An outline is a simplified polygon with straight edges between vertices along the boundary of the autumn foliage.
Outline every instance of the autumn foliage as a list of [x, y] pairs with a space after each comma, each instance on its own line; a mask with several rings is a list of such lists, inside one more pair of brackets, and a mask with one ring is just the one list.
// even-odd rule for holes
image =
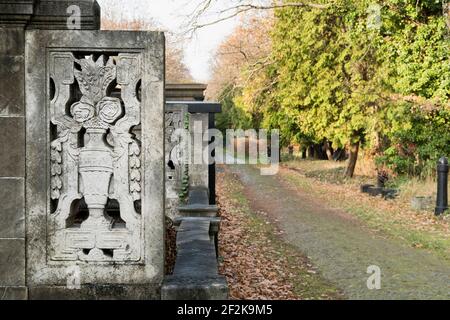
[[292, 1], [279, 1], [273, 17], [249, 19], [226, 40], [217, 53], [211, 95], [219, 99], [227, 112], [220, 124], [236, 127], [250, 126], [256, 128], [279, 129], [283, 146], [299, 145], [305, 150], [316, 146], [330, 158], [336, 150], [346, 149], [350, 159], [345, 175], [352, 178], [358, 155], [361, 150], [370, 155], [380, 169], [389, 168], [393, 173], [426, 176], [432, 174], [437, 160], [443, 155], [450, 156], [450, 84], [449, 80], [450, 66], [449, 33], [443, 13], [441, 1], [389, 0], [378, 1], [358, 0], [319, 1], [327, 6], [294, 6]]

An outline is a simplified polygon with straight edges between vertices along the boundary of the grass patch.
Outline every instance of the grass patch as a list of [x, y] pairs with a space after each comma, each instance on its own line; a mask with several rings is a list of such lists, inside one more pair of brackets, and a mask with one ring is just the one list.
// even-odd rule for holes
[[345, 177], [346, 163], [341, 161], [339, 162], [324, 160], [307, 160], [295, 158], [291, 158], [291, 160], [282, 162], [282, 165], [299, 172], [309, 178], [312, 178], [324, 182], [340, 185], [352, 185], [363, 184], [373, 182], [371, 177], [363, 175], [355, 175], [355, 177], [351, 179]]
[[281, 175], [288, 183], [312, 193], [324, 202], [341, 209], [365, 222], [370, 228], [397, 239], [404, 241], [410, 246], [429, 250], [450, 261], [450, 231], [447, 219], [435, 217], [432, 212], [422, 211], [418, 212], [410, 209], [410, 200], [413, 195], [432, 195], [432, 181], [420, 181], [416, 179], [409, 179], [400, 178], [390, 182], [390, 186], [399, 188], [400, 192], [398, 199], [386, 201], [378, 197], [371, 197], [359, 191], [359, 186], [363, 183], [374, 182], [369, 177], [358, 176], [351, 180], [338, 178], [332, 178], [338, 175], [341, 164], [327, 163], [329, 161], [289, 161], [284, 165], [295, 170], [284, 170]]

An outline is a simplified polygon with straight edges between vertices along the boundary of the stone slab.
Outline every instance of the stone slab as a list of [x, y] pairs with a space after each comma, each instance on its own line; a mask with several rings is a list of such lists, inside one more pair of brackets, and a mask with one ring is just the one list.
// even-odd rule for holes
[[228, 287], [227, 282], [224, 276], [204, 276], [200, 278], [195, 277], [168, 276], [164, 281], [161, 291], [161, 299], [164, 300], [228, 300]]
[[25, 286], [25, 239], [0, 239], [0, 282], [1, 286]]
[[19, 287], [1, 287], [0, 285], [0, 300], [27, 300], [28, 298], [28, 290], [25, 286]]
[[217, 235], [220, 229], [220, 225], [221, 219], [220, 217], [199, 217], [192, 216], [188, 217], [179, 217], [175, 218], [173, 222], [176, 228], [180, 226], [183, 221], [191, 221], [195, 222], [202, 221], [207, 221], [210, 223], [209, 234], [210, 236]]
[[10, 56], [8, 55], [0, 55], [0, 116], [9, 115], [23, 116], [24, 112], [24, 59], [23, 55]]
[[84, 285], [79, 289], [69, 289], [63, 286], [53, 286], [31, 287], [29, 289], [29, 299], [32, 300], [159, 300], [161, 296], [161, 286], [158, 284], [151, 284], [131, 285]]
[[24, 118], [20, 117], [0, 117], [0, 144], [1, 148], [0, 157], [0, 177], [24, 177], [25, 167], [25, 147], [24, 143], [25, 139]]
[[189, 188], [189, 197], [188, 204], [192, 205], [195, 204], [208, 205], [209, 201], [208, 188], [204, 187], [191, 187], [193, 188]]
[[24, 180], [20, 179], [0, 178], [0, 201], [1, 205], [0, 218], [0, 238], [25, 238], [25, 227], [24, 222], [25, 218], [24, 213]]
[[190, 123], [191, 141], [192, 145], [191, 163], [189, 167], [189, 187], [202, 187], [209, 188], [209, 180], [208, 163], [205, 162], [203, 158], [203, 152], [209, 145], [208, 141], [203, 141], [204, 134], [207, 130], [209, 126], [209, 113], [190, 113]]
[[[28, 30], [26, 36], [26, 80], [27, 94], [26, 98], [27, 126], [27, 164], [26, 197], [27, 239], [27, 284], [31, 287], [42, 287], [65, 286], [68, 276], [67, 268], [76, 265], [80, 268], [81, 284], [113, 285], [160, 284], [164, 274], [164, 138], [164, 35], [160, 32], [92, 31], [48, 31]], [[46, 94], [49, 81], [45, 63], [48, 52], [70, 52], [74, 49], [85, 54], [118, 53], [139, 53], [143, 61], [141, 66], [142, 74], [141, 107], [142, 146], [140, 151], [141, 161], [142, 209], [141, 214], [142, 254], [136, 262], [106, 263], [90, 263], [75, 261], [58, 262], [50, 260], [47, 251], [48, 245], [47, 222], [50, 212], [48, 177], [50, 173], [46, 164], [50, 152], [49, 129], [49, 102]]]
[[201, 218], [183, 218], [177, 232], [177, 256], [173, 275], [165, 277], [161, 291], [161, 297], [165, 300], [223, 300], [228, 298], [228, 286], [225, 277], [218, 274], [218, 267], [215, 243], [214, 237], [211, 237], [211, 219]]

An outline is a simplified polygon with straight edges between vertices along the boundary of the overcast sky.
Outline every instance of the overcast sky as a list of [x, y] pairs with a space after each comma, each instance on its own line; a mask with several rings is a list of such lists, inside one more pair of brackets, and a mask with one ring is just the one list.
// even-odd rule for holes
[[[103, 15], [113, 15], [118, 18], [122, 18], [127, 20], [140, 19], [157, 22], [163, 29], [176, 33], [180, 33], [185, 25], [187, 15], [193, 11], [195, 7], [202, 0], [97, 0], [101, 6]], [[197, 32], [193, 38], [186, 40], [185, 48], [185, 62], [189, 68], [193, 77], [197, 81], [206, 82], [210, 75], [210, 60], [218, 46], [224, 38], [232, 32], [237, 23], [237, 19], [233, 19], [210, 26]], [[212, 12], [210, 18], [215, 18]], [[219, 1], [223, 3], [227, 3], [227, 1]]]

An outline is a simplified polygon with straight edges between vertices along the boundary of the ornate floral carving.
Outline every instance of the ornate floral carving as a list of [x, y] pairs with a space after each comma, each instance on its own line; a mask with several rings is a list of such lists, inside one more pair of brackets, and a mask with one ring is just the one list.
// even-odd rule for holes
[[80, 102], [74, 103], [71, 107], [71, 113], [75, 121], [82, 123], [89, 120], [94, 117], [95, 113], [95, 107], [91, 104], [89, 100], [88, 100], [83, 97]]
[[178, 212], [178, 208], [181, 200], [185, 199], [184, 192], [184, 186], [188, 183], [184, 174], [187, 164], [186, 157], [188, 153], [186, 149], [187, 146], [184, 135], [181, 134], [184, 128], [186, 130], [185, 119], [189, 119], [186, 106], [180, 105], [175, 106], [170, 106], [165, 115], [166, 152], [165, 156], [166, 166], [166, 214], [170, 217], [175, 217]]
[[133, 197], [133, 200], [136, 201], [141, 199], [141, 184], [140, 186], [141, 178], [141, 171], [140, 173], [141, 164], [139, 156], [140, 156], [140, 148], [137, 142], [133, 141], [130, 145], [129, 153], [130, 159], [129, 163], [130, 165], [130, 191]]
[[102, 54], [95, 62], [93, 54], [85, 59], [76, 60], [76, 63], [81, 66], [81, 70], [75, 70], [74, 73], [79, 85], [81, 93], [94, 104], [98, 102], [107, 95], [107, 90], [111, 83], [115, 80], [117, 72], [113, 58], [110, 56], [106, 63], [106, 57]]
[[[52, 123], [57, 127], [58, 137], [51, 144], [51, 199], [58, 200], [58, 207], [52, 218], [53, 238], [52, 260], [115, 261], [138, 261], [141, 257], [140, 249], [141, 223], [133, 202], [141, 199], [141, 153], [139, 143], [130, 133], [130, 127], [140, 124], [140, 103], [133, 96], [137, 81], [141, 79], [138, 54], [125, 54], [127, 64], [123, 63], [122, 56], [108, 58], [102, 55], [96, 59], [93, 55], [80, 59], [75, 59], [71, 53], [56, 53], [50, 67], [55, 86], [56, 96], [51, 102]], [[77, 202], [83, 198], [90, 215], [75, 228], [67, 227], [67, 221], [78, 207]], [[120, 207], [120, 219], [126, 224], [126, 228], [114, 229], [114, 219], [107, 214], [106, 207], [110, 199], [118, 200]], [[82, 96], [79, 101], [72, 104], [69, 111], [70, 115], [66, 115], [66, 106], [76, 78]], [[109, 96], [110, 88], [115, 85], [118, 72], [126, 83], [121, 83], [122, 99]], [[87, 131], [80, 131], [83, 126]]]
[[86, 128], [92, 127], [99, 128], [108, 128], [108, 125], [113, 123], [122, 116], [122, 111], [120, 99], [107, 96], [107, 89], [116, 78], [117, 70], [112, 58], [109, 58], [105, 65], [105, 58], [102, 54], [95, 62], [92, 55], [85, 59], [77, 60], [77, 63], [81, 66], [81, 70], [75, 70], [75, 77], [79, 84], [80, 90], [83, 96], [79, 102], [74, 103], [71, 107], [71, 114], [76, 122], [83, 123]]
[[104, 97], [98, 104], [97, 106], [98, 110], [98, 115], [99, 119], [105, 122], [110, 124], [117, 120], [121, 115], [122, 112], [120, 100], [116, 98], [106, 97]]
[[60, 191], [62, 188], [62, 182], [61, 178], [62, 170], [62, 143], [68, 140], [68, 136], [69, 130], [65, 130], [64, 134], [57, 139], [51, 143], [51, 158], [50, 156], [51, 162], [51, 199], [55, 200], [59, 199], [60, 195]]

